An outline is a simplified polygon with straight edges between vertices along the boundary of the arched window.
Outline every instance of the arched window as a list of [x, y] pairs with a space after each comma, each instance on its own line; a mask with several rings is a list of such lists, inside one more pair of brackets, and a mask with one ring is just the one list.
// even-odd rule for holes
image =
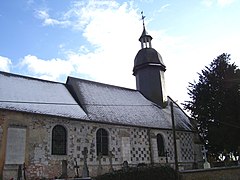
[[59, 125], [57, 125], [53, 128], [52, 133], [52, 154], [55, 155], [66, 155], [67, 149], [66, 151], [67, 147], [67, 134], [66, 130], [63, 126]]
[[98, 130], [96, 134], [96, 141], [97, 151], [97, 155], [100, 155], [101, 152], [101, 155], [108, 155], [108, 133], [105, 129], [101, 128], [99, 129]]
[[164, 156], [165, 154], [164, 140], [162, 135], [161, 134], [157, 134], [157, 144], [158, 152], [158, 156]]

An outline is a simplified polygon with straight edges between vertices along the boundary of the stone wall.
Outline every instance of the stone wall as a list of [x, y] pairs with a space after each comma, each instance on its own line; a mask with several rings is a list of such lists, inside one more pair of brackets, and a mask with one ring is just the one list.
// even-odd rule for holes
[[222, 168], [213, 168], [207, 169], [195, 170], [181, 171], [180, 174], [180, 180], [214, 180], [240, 180], [240, 167], [226, 167]]
[[[6, 142], [7, 136], [7, 129], [11, 126], [22, 126], [26, 127], [26, 151], [25, 155], [26, 173], [28, 177], [42, 177], [51, 178], [61, 176], [63, 169], [63, 162], [67, 162], [67, 168], [66, 170], [69, 177], [75, 177], [75, 171], [74, 167], [76, 162], [78, 163], [80, 176], [81, 175], [84, 163], [83, 151], [86, 147], [88, 151], [87, 165], [88, 164], [90, 175], [95, 177], [99, 173], [103, 173], [108, 172], [110, 168], [110, 157], [108, 156], [101, 157], [102, 171], [99, 172], [99, 160], [96, 154], [96, 133], [99, 128], [103, 128], [108, 131], [109, 137], [109, 149], [113, 155], [112, 159], [113, 169], [121, 169], [124, 161], [128, 161], [130, 166], [135, 166], [140, 163], [144, 163], [148, 164], [152, 163], [161, 164], [166, 163], [166, 157], [159, 157], [157, 152], [156, 135], [159, 133], [163, 135], [165, 147], [168, 152], [168, 162], [173, 165], [174, 161], [174, 156], [172, 131], [155, 129], [104, 124], [54, 117], [6, 111], [0, 112], [0, 116], [2, 118], [0, 126], [0, 142]], [[193, 159], [193, 134], [189, 132], [177, 132], [178, 142], [179, 163], [183, 163], [185, 167], [192, 167]], [[67, 155], [52, 155], [51, 150], [52, 130], [56, 125], [60, 125], [64, 126], [67, 132]], [[3, 161], [1, 173], [6, 174], [5, 179], [10, 179], [8, 171], [7, 165], [4, 165], [5, 147], [4, 143], [1, 144], [2, 149], [0, 153], [0, 157]], [[4, 137], [1, 134], [6, 134]]]

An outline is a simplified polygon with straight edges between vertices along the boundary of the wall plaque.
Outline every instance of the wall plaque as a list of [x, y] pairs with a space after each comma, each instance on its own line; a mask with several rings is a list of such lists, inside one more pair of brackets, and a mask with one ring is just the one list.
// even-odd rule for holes
[[13, 127], [9, 127], [8, 130], [7, 138], [6, 157], [5, 164], [23, 164], [25, 160], [25, 156], [26, 138], [26, 130], [25, 128]]

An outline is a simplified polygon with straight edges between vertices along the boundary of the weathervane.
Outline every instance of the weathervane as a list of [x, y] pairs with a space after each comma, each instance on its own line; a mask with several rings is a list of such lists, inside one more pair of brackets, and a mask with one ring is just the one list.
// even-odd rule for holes
[[143, 11], [141, 11], [142, 18], [141, 18], [143, 22], [143, 27], [145, 27], [145, 25], [144, 20], [146, 16], [143, 15]]

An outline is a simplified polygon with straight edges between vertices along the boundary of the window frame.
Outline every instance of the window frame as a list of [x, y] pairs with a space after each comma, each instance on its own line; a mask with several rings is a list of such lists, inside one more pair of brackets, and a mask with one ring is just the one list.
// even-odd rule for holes
[[101, 155], [104, 156], [108, 156], [109, 152], [109, 133], [106, 129], [102, 128], [99, 128], [96, 132], [96, 152], [97, 156]]
[[159, 157], [164, 156], [165, 156], [165, 145], [164, 136], [160, 133], [158, 133], [156, 137], [157, 137], [157, 145], [158, 155]]
[[51, 151], [51, 155], [67, 155], [67, 129], [62, 125], [55, 125], [52, 130], [51, 143], [52, 141]]

